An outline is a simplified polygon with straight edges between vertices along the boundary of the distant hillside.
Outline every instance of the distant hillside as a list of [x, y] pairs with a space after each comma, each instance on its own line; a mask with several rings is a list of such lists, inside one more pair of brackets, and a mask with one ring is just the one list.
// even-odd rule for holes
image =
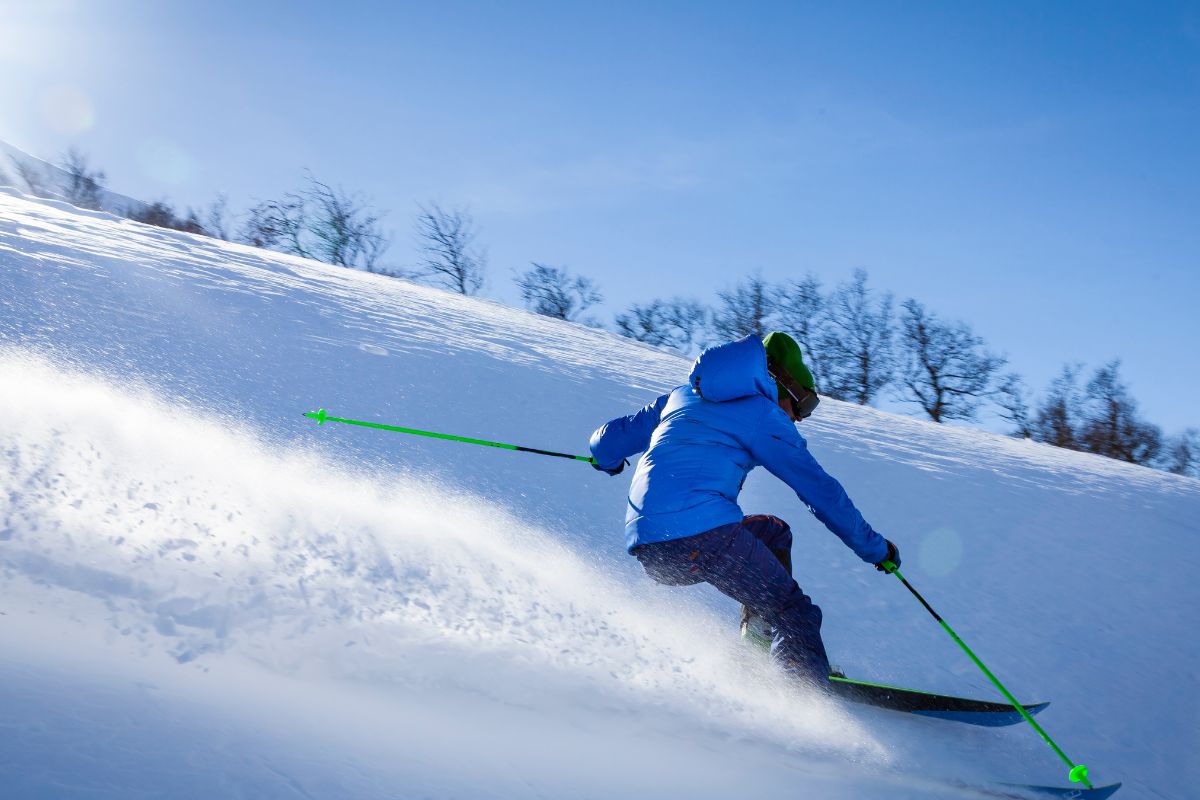
[[[49, 199], [66, 201], [68, 194], [66, 188], [70, 179], [66, 171], [55, 165], [33, 156], [0, 139], [0, 185], [12, 186], [26, 193]], [[100, 194], [101, 209], [123, 216], [130, 210], [143, 210], [149, 205], [142, 201], [102, 188]], [[36, 191], [23, 179], [22, 174], [31, 174], [41, 185]]]

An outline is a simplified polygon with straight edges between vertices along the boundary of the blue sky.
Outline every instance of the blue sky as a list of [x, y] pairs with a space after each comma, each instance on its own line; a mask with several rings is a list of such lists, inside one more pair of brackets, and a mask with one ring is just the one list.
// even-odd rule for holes
[[679, 294], [708, 301], [748, 272], [779, 280], [811, 271], [830, 285], [865, 267], [875, 285], [967, 321], [1040, 390], [1066, 361], [1100, 362], [1118, 357], [1147, 416], [1171, 431], [1197, 424], [1200, 253], [1200, 4], [1146, 3], [370, 3], [260, 2], [158, 3], [145, 0], [0, 0], [0, 138], [44, 158], [78, 145], [108, 172], [111, 189], [135, 196], [203, 205], [223, 190], [237, 209], [297, 185], [303, 169], [372, 198], [395, 233], [392, 260], [411, 261], [411, 218], [417, 203], [432, 200], [473, 210], [491, 259], [488, 295], [516, 305], [512, 274], [534, 260], [566, 266], [596, 279], [608, 299], [602, 318], [642, 300]]

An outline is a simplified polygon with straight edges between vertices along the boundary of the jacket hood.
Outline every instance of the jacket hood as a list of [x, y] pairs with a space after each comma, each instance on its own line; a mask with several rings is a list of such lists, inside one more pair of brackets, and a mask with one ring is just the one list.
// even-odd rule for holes
[[753, 335], [739, 340], [705, 350], [696, 360], [689, 377], [689, 384], [703, 399], [715, 402], [723, 402], [757, 395], [761, 395], [775, 403], [777, 399], [777, 388], [767, 369], [766, 352], [762, 341]]

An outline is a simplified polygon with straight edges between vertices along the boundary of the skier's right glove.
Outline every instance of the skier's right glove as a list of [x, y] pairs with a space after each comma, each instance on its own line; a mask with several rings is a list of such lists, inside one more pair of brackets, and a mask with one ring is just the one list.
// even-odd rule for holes
[[[875, 564], [876, 570], [890, 574], [899, 567], [901, 562], [897, 547], [889, 540], [885, 540], [887, 545], [887, 554], [884, 560]], [[884, 565], [891, 561], [891, 566]]]
[[605, 468], [601, 466], [593, 459], [590, 463], [596, 470], [607, 473], [608, 475], [613, 476], [620, 474], [628, 463], [628, 461], [623, 459], [621, 463], [614, 468]]

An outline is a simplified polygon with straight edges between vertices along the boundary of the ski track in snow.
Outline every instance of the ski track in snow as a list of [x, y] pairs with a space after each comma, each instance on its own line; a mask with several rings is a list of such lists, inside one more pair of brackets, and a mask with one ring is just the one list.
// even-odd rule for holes
[[[602, 332], [400, 282], [0, 192], [0, 538], [0, 729], [0, 778], [31, 796], [354, 796], [507, 797], [716, 796], [935, 797], [943, 790], [902, 777], [903, 772], [1063, 783], [1061, 766], [1028, 729], [980, 731], [788, 696], [734, 645], [732, 605], [711, 592], [653, 588], [619, 547], [625, 478], [611, 480], [576, 464], [331, 425], [318, 429], [299, 413], [323, 405], [333, 414], [582, 453], [594, 425], [637, 407], [686, 378], [686, 360]], [[815, 452], [880, 530], [900, 542], [906, 574], [1018, 696], [1055, 701], [1040, 721], [1097, 778], [1126, 781], [1120, 797], [1185, 798], [1200, 778], [1199, 645], [1189, 630], [1200, 600], [1187, 554], [1198, 549], [1200, 482], [1083, 454], [829, 401], [801, 428]], [[860, 677], [993, 698], [994, 690], [904, 591], [859, 562], [803, 512], [789, 490], [759, 471], [746, 483], [745, 511], [781, 513], [794, 525], [797, 578], [825, 609], [825, 637], [835, 660]]]

